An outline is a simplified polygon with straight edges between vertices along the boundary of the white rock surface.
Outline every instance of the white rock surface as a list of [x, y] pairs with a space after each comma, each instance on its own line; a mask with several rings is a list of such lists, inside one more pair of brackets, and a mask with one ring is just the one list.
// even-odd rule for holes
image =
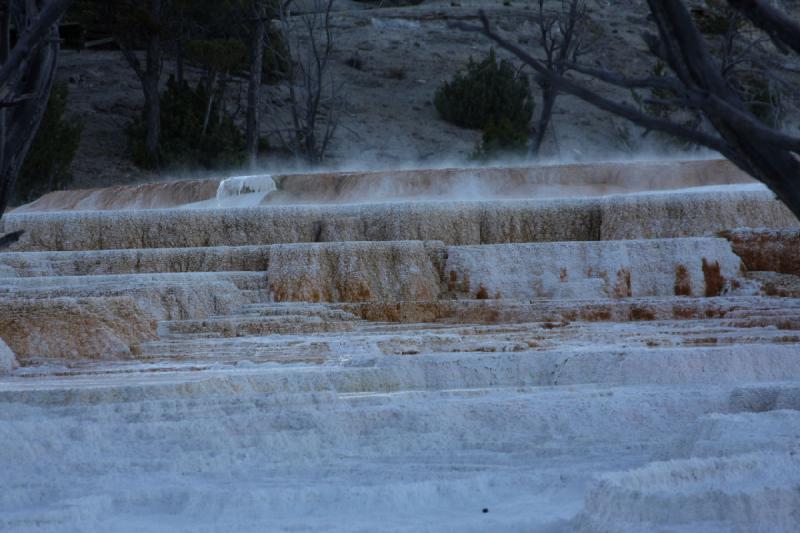
[[752, 179], [726, 160], [712, 159], [690, 160], [586, 163], [504, 167], [415, 169], [344, 172], [320, 172], [296, 174], [236, 176], [224, 179], [180, 180], [152, 184], [119, 186], [102, 189], [54, 191], [33, 202], [15, 209], [16, 213], [77, 210], [118, 210], [184, 206], [207, 207], [243, 207], [267, 203], [365, 203], [434, 198], [449, 200], [532, 198], [591, 195], [653, 190], [665, 190], [702, 186], [744, 183], [753, 183]]
[[4, 232], [23, 228], [26, 232], [13, 248], [17, 251], [37, 251], [234, 246], [311, 242], [419, 240], [438, 240], [451, 245], [568, 241], [615, 240], [713, 235], [720, 231], [743, 226], [779, 228], [800, 226], [800, 222], [768, 191], [732, 186], [722, 190], [673, 193], [649, 193], [592, 198], [565, 198], [546, 200], [524, 199], [520, 200], [412, 202], [350, 205], [301, 205], [219, 209], [183, 209], [11, 214], [3, 219]]
[[270, 247], [269, 266], [267, 273], [271, 295], [277, 301], [335, 302], [398, 301], [438, 300], [440, 291], [440, 273], [437, 267], [437, 258], [445, 256], [445, 249], [441, 242], [352, 242], [340, 243], [275, 245]]
[[756, 532], [791, 531], [797, 527], [797, 511], [800, 507], [800, 456], [796, 453], [761, 453], [738, 456], [653, 463], [630, 472], [605, 474], [587, 496], [586, 509], [578, 522], [578, 531], [683, 531], [701, 524], [705, 531], [749, 531]]
[[672, 239], [494, 245], [449, 247], [445, 270], [456, 290], [474, 298], [479, 291], [482, 298], [537, 299], [592, 299], [681, 295], [703, 295], [710, 290], [714, 296], [720, 293], [713, 285], [718, 285], [720, 290], [741, 277], [741, 260], [731, 250], [730, 244], [725, 239], [694, 238], [690, 239]]
[[18, 365], [15, 355], [4, 341], [0, 337], [0, 375], [7, 374], [13, 371]]
[[[648, 532], [797, 531], [800, 482], [800, 298], [768, 290], [778, 271], [790, 270], [795, 231], [741, 230], [727, 236], [749, 262], [777, 272], [747, 273], [729, 241], [710, 235], [737, 225], [797, 226], [781, 205], [757, 187], [741, 187], [579, 199], [385, 203], [10, 215], [3, 223], [28, 231], [15, 252], [0, 255], [0, 333], [16, 350], [21, 366], [0, 380], [0, 531], [21, 531], [571, 531]], [[386, 183], [375, 176], [333, 176], [313, 194], [363, 190]], [[446, 186], [454, 177], [431, 171], [420, 177], [420, 188]]]

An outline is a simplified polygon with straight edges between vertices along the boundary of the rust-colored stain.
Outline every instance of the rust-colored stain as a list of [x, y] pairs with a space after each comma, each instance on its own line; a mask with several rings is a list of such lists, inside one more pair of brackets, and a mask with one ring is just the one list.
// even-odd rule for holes
[[476, 294], [476, 299], [483, 300], [488, 299], [488, 292], [486, 288], [481, 284]]
[[563, 313], [563, 319], [566, 321], [571, 322], [577, 320], [578, 316], [578, 314], [576, 310], [568, 310]]
[[718, 344], [718, 339], [715, 337], [699, 337], [701, 338], [688, 339], [683, 342], [687, 345], [714, 345]]
[[697, 314], [695, 310], [689, 307], [674, 305], [673, 308], [673, 317], [680, 319], [686, 319], [695, 318]]
[[616, 298], [624, 298], [632, 296], [632, 292], [631, 275], [630, 270], [623, 268], [617, 271], [616, 277], [616, 281], [614, 286], [612, 295]]
[[568, 276], [567, 269], [565, 268], [561, 268], [560, 271], [560, 282], [567, 282], [568, 280]]
[[692, 294], [691, 278], [688, 270], [685, 265], [679, 264], [676, 268], [675, 274], [674, 293], [677, 296], [691, 296]]
[[300, 279], [289, 282], [273, 282], [269, 285], [275, 302], [297, 301], [306, 301], [315, 303], [340, 301], [345, 302], [367, 302], [374, 298], [369, 284], [363, 280], [346, 280], [336, 282], [334, 288], [315, 286], [315, 282], [304, 279]]
[[719, 262], [715, 261], [713, 263], [709, 262], [706, 258], [702, 258], [702, 267], [705, 283], [705, 297], [721, 296], [725, 283], [725, 279], [721, 274]]
[[643, 321], [654, 320], [655, 316], [652, 310], [646, 308], [640, 307], [632, 307], [630, 311], [630, 319], [633, 321]]
[[760, 230], [752, 229], [743, 231], [723, 232], [719, 235], [730, 241], [733, 251], [742, 259], [743, 265], [748, 271], [771, 271], [789, 274], [800, 275], [800, 232], [796, 229], [772, 230]]
[[603, 307], [604, 308], [591, 309], [584, 312], [581, 317], [583, 320], [590, 321], [607, 321], [611, 319], [612, 315], [611, 311], [607, 308]]
[[448, 291], [452, 292], [456, 290], [458, 279], [458, 277], [456, 271], [451, 270], [449, 273], [448, 287]]

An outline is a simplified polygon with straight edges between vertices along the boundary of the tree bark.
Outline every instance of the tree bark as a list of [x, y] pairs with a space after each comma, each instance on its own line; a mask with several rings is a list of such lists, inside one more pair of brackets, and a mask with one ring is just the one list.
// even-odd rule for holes
[[205, 136], [209, 127], [215, 94], [216, 76], [215, 71], [209, 71], [208, 77], [206, 85], [207, 97], [207, 105], [202, 129], [201, 136]]
[[[146, 139], [146, 149], [151, 163], [157, 167], [160, 163], [159, 148], [161, 128], [160, 113], [160, 95], [159, 86], [162, 62], [162, 49], [160, 27], [150, 36], [147, 49], [145, 78], [144, 82], [145, 108], [147, 128]], [[160, 26], [162, 11], [162, 0], [150, 0], [150, 14], [154, 25]]]
[[14, 14], [18, 21], [27, 19], [28, 25], [17, 25], [24, 28], [13, 49], [4, 48], [8, 55], [0, 70], [0, 90], [7, 101], [14, 101], [14, 97], [26, 96], [4, 110], [4, 122], [0, 132], [3, 136], [0, 164], [0, 217], [4, 212], [13, 194], [17, 178], [40, 124], [46, 108], [55, 74], [59, 48], [58, 21], [70, 2], [54, 1], [50, 3], [26, 4], [24, 13]]
[[545, 82], [540, 85], [542, 96], [542, 106], [530, 147], [530, 155], [534, 157], [538, 157], [546, 133], [550, 123], [558, 92]]
[[265, 19], [265, 12], [266, 2], [262, 0], [254, 0], [255, 19], [251, 38], [250, 57], [250, 75], [248, 83], [248, 95], [246, 129], [246, 148], [251, 169], [255, 169], [257, 165], [258, 151], [260, 132], [260, 107], [261, 101], [260, 94], [263, 77], [263, 55], [266, 26]]
[[[604, 70], [570, 66], [575, 70], [616, 86], [628, 88], [667, 88], [676, 95], [673, 101], [687, 109], [702, 112], [716, 134], [689, 127], [673, 121], [647, 114], [633, 105], [612, 100], [593, 91], [574, 79], [563, 76], [493, 30], [484, 12], [480, 12], [481, 26], [455, 25], [463, 29], [482, 31], [502, 48], [512, 53], [534, 69], [537, 75], [560, 91], [569, 94], [597, 107], [631, 121], [644, 129], [663, 132], [717, 151], [744, 171], [763, 183], [800, 219], [800, 137], [793, 137], [766, 125], [751, 113], [739, 94], [722, 76], [719, 63], [712, 57], [708, 46], [681, 0], [648, 0], [649, 7], [658, 27], [659, 36], [646, 35], [647, 44], [654, 55], [668, 64], [675, 77], [641, 78], [637, 79]], [[788, 47], [794, 48], [793, 44], [800, 35], [800, 26], [787, 23], [779, 14], [772, 13], [772, 19], [762, 19], [761, 23]], [[764, 6], [759, 0], [750, 0], [749, 5]], [[773, 19], [777, 21], [774, 29], [769, 24]]]

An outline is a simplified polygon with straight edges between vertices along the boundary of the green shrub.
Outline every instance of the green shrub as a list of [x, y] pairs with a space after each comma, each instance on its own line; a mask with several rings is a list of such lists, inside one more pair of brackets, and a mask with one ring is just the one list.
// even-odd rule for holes
[[516, 132], [527, 134], [534, 107], [527, 77], [519, 74], [508, 60], [498, 61], [493, 49], [488, 56], [479, 63], [470, 58], [465, 72], [456, 74], [452, 80], [443, 84], [436, 92], [434, 102], [437, 110], [444, 120], [465, 128], [476, 129], [484, 129], [490, 123], [501, 124], [507, 121]]
[[486, 160], [496, 156], [507, 154], [520, 153], [525, 151], [528, 143], [528, 134], [527, 130], [519, 130], [511, 121], [508, 117], [503, 117], [498, 124], [492, 120], [484, 127], [481, 142], [480, 140], [471, 158], [478, 160]]
[[66, 83], [55, 83], [53, 87], [39, 128], [18, 177], [15, 193], [15, 203], [26, 203], [48, 192], [65, 188], [72, 180], [70, 168], [78, 147], [83, 129], [83, 123], [74, 117], [64, 117], [69, 92]]
[[[243, 133], [231, 118], [226, 115], [221, 117], [216, 104], [212, 107], [208, 127], [203, 135], [203, 127], [208, 99], [205, 85], [201, 83], [193, 89], [185, 82], [179, 85], [172, 76], [161, 99], [161, 133], [159, 150], [162, 163], [165, 168], [200, 169], [219, 169], [243, 164], [245, 160], [245, 142]], [[129, 125], [128, 132], [132, 159], [138, 165], [146, 167], [148, 163], [147, 153], [145, 145], [146, 133], [146, 122], [143, 116]]]

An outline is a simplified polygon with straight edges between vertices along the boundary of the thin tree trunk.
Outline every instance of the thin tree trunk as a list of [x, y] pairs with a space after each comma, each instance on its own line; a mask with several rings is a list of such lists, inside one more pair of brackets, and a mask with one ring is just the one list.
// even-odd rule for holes
[[49, 171], [48, 176], [48, 183], [46, 191], [47, 193], [52, 192], [55, 188], [55, 178], [57, 170], [55, 166], [56, 165], [52, 165]]
[[530, 155], [534, 157], [538, 157], [543, 141], [551, 120], [555, 103], [558, 93], [548, 84], [541, 85], [542, 97], [542, 108], [537, 123], [536, 130], [533, 137], [530, 149]]
[[246, 147], [250, 168], [254, 170], [257, 165], [259, 138], [260, 134], [260, 92], [263, 79], [263, 55], [266, 26], [264, 18], [265, 14], [265, 2], [261, 0], [255, 0], [255, 18], [250, 51], [250, 75], [248, 85], [248, 96], [246, 130]]
[[[0, 168], [0, 215], [1, 217], [12, 198], [18, 176], [40, 124], [46, 108], [55, 74], [59, 48], [58, 35], [58, 20], [57, 18], [41, 41], [37, 42], [35, 48], [28, 50], [20, 67], [26, 70], [13, 83], [4, 87], [5, 92], [17, 95], [31, 94], [35, 96], [5, 110], [5, 137], [3, 141], [3, 157]], [[9, 54], [10, 59], [17, 51], [15, 46], [14, 52]], [[21, 38], [16, 44], [20, 47]]]
[[229, 79], [229, 74], [227, 71], [224, 75], [220, 76], [218, 83], [217, 96], [216, 98], [218, 102], [218, 124], [221, 124], [224, 118], [226, 110], [225, 107], [225, 99], [227, 87], [227, 83]]
[[[4, 64], [8, 60], [10, 49], [10, 24], [11, 20], [10, 5], [5, 5], [0, 16], [0, 64]], [[0, 168], [5, 168], [5, 154], [7, 130], [6, 129], [6, 108], [0, 109]], [[2, 216], [2, 211], [0, 211], [0, 216]]]
[[158, 92], [158, 82], [148, 78], [145, 83], [144, 93], [145, 97], [146, 140], [146, 147], [149, 163], [155, 167], [159, 165], [160, 122], [160, 96]]
[[216, 78], [216, 74], [212, 71], [210, 71], [207, 83], [207, 92], [208, 96], [207, 103], [207, 108], [205, 113], [203, 127], [201, 132], [201, 136], [205, 136], [209, 126], [215, 93], [214, 88]]
[[[645, 113], [632, 104], [607, 98], [551, 68], [493, 30], [485, 13], [480, 11], [481, 27], [460, 26], [465, 29], [482, 31], [496, 43], [532, 67], [536, 73], [560, 91], [578, 98], [598, 108], [622, 117], [647, 130], [663, 132], [717, 151], [737, 166], [763, 183], [800, 219], [800, 139], [764, 125], [750, 112], [740, 96], [726, 81], [720, 71], [718, 62], [711, 55], [708, 44], [693, 22], [690, 13], [681, 0], [647, 0], [651, 13], [658, 26], [659, 36], [645, 34], [645, 40], [652, 54], [665, 62], [674, 73], [674, 77], [632, 78], [608, 70], [572, 65], [571, 69], [622, 88], [667, 89], [676, 93], [676, 99], [686, 99], [682, 107], [693, 111], [700, 110], [717, 133], [708, 132]], [[760, 20], [776, 39], [791, 47], [795, 40], [800, 44], [800, 27], [788, 17], [773, 9], [770, 13], [771, 19]], [[748, 5], [766, 9], [767, 4], [756, 1]]]
[[[162, 57], [162, 49], [160, 29], [156, 29], [149, 39], [146, 57], [146, 69], [143, 82], [145, 97], [145, 109], [147, 129], [146, 138], [146, 148], [148, 156], [152, 164], [158, 167], [159, 163], [159, 148], [161, 128], [160, 117], [160, 96], [159, 87]], [[151, 6], [150, 15], [155, 24], [159, 25], [161, 21], [162, 5], [162, 0], [151, 0]]]

